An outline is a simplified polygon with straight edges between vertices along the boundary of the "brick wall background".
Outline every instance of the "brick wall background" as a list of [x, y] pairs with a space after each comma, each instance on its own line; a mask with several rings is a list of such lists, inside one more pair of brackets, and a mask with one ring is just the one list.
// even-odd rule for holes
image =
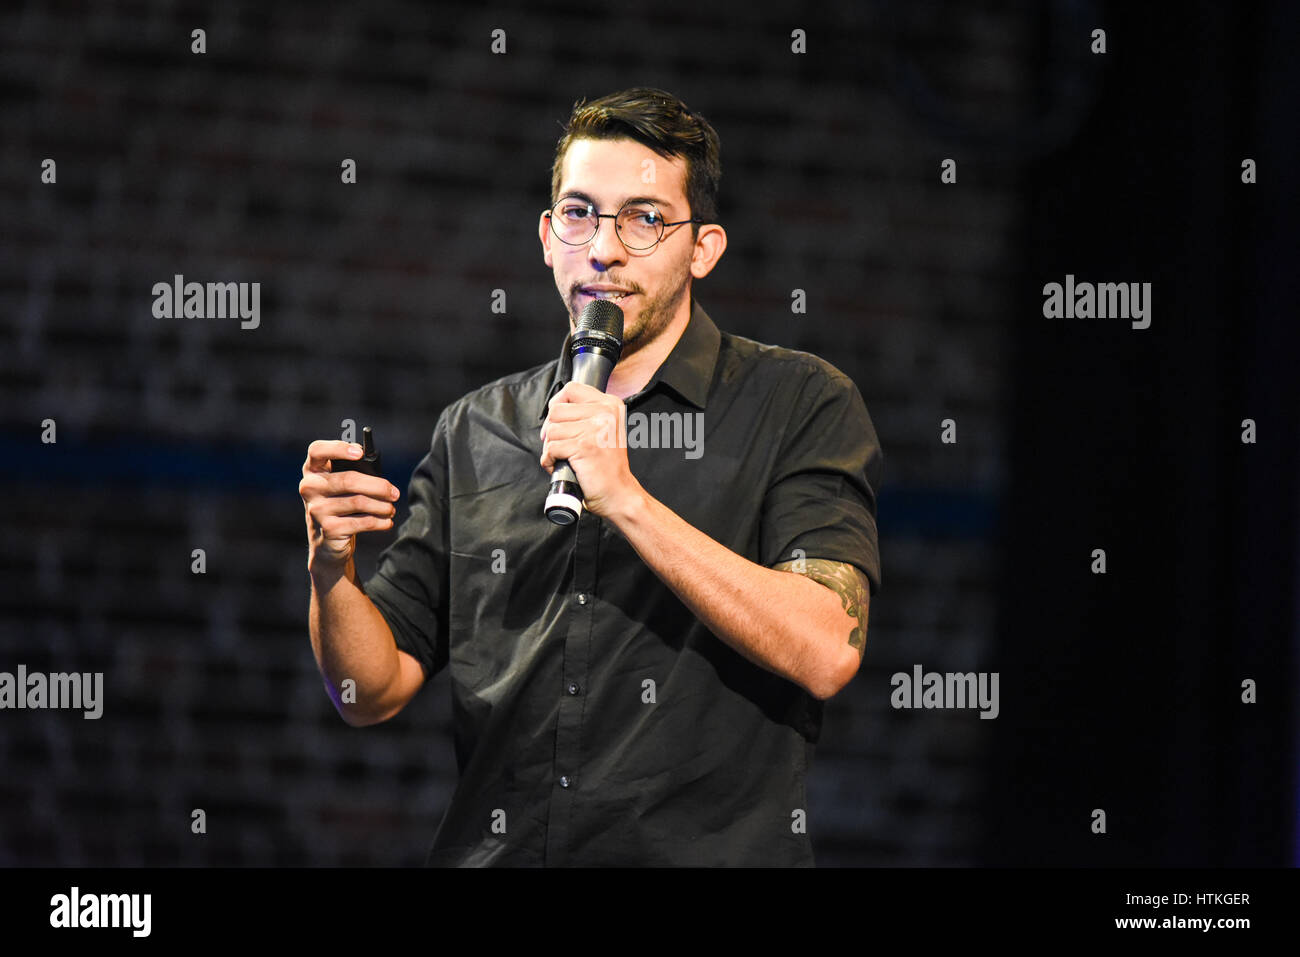
[[[1071, 140], [1106, 83], [1107, 63], [1086, 53], [1091, 19], [997, 3], [977, 10], [926, 0], [798, 11], [777, 3], [747, 3], [743, 19], [675, 0], [616, 16], [574, 3], [209, 4], [141, 2], [19, 5], [0, 14], [4, 230], [0, 245], [0, 428], [18, 462], [5, 479], [0, 669], [105, 671], [106, 716], [13, 711], [0, 716], [0, 864], [419, 864], [455, 781], [445, 674], [390, 723], [358, 731], [342, 724], [325, 695], [307, 641], [304, 527], [296, 486], [307, 442], [336, 434], [345, 417], [375, 427], [390, 477], [404, 487], [441, 407], [478, 384], [554, 357], [565, 318], [537, 245], [536, 216], [547, 203], [553, 142], [573, 100], [644, 82], [672, 90], [714, 122], [723, 142], [722, 214], [731, 248], [697, 295], [724, 329], [824, 355], [858, 382], [886, 452], [880, 504], [884, 589], [873, 603], [866, 665], [830, 707], [810, 791], [809, 826], [822, 864], [964, 865], [983, 862], [993, 723], [966, 712], [913, 713], [889, 708], [889, 676], [918, 662], [936, 670], [995, 670], [999, 518], [1007, 484], [1012, 320], [1031, 232], [1029, 168]], [[180, 272], [189, 280], [261, 281], [262, 326], [244, 332], [236, 321], [154, 319], [151, 286]], [[372, 533], [360, 545], [363, 577], [389, 537]], [[939, 162], [959, 157], [958, 187], [939, 183]], [[940, 419], [959, 421], [957, 445], [938, 443]], [[41, 158], [58, 160], [58, 185], [39, 183]], [[207, 810], [208, 834], [190, 834], [190, 810]], [[58, 444], [38, 443], [43, 418], [57, 420]], [[206, 549], [207, 574], [190, 574], [191, 549]], [[807, 55], [789, 52], [793, 28], [807, 30]], [[189, 52], [193, 28], [207, 30], [207, 54]], [[807, 315], [790, 313], [792, 289], [807, 291]], [[339, 181], [343, 158], [356, 159], [357, 185]], [[491, 55], [492, 29], [506, 30], [508, 53]], [[506, 315], [490, 312], [492, 290], [507, 291]]]

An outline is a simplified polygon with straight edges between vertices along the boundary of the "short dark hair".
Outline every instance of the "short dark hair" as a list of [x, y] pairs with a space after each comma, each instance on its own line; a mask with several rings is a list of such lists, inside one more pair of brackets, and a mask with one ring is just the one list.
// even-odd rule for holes
[[583, 99], [577, 101], [557, 145], [552, 172], [552, 203], [558, 199], [564, 157], [571, 143], [579, 139], [633, 139], [664, 157], [683, 157], [686, 165], [686, 194], [692, 218], [715, 223], [717, 216], [717, 199], [721, 174], [719, 138], [715, 130], [703, 116], [690, 110], [680, 99], [660, 89], [637, 87], [610, 94], [590, 102]]

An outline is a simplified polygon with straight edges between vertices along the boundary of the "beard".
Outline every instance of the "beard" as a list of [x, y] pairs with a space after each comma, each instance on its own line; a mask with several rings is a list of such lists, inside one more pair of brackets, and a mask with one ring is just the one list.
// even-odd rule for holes
[[[670, 277], [659, 294], [647, 300], [643, 286], [614, 277], [608, 277], [604, 280], [613, 285], [621, 286], [642, 297], [644, 303], [637, 316], [625, 316], [621, 357], [626, 358], [655, 340], [670, 324], [690, 284], [690, 262], [685, 260], [679, 271]], [[572, 321], [575, 325], [580, 315], [577, 305], [581, 287], [586, 283], [574, 283], [570, 288], [566, 303]]]

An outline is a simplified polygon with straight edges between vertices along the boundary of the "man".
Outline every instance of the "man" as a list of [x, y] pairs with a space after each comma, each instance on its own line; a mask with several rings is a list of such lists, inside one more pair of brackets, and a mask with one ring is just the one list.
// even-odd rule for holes
[[[399, 712], [434, 671], [450, 668], [459, 782], [429, 854], [429, 863], [462, 865], [811, 864], [804, 779], [821, 723], [822, 703], [850, 681], [863, 655], [870, 596], [880, 585], [874, 507], [882, 456], [869, 417], [854, 383], [819, 358], [721, 333], [692, 296], [692, 281], [706, 277], [726, 249], [726, 231], [715, 222], [720, 150], [713, 127], [662, 90], [632, 89], [576, 106], [556, 150], [550, 208], [538, 221], [542, 250], [573, 324], [592, 298], [615, 298], [625, 314], [624, 346], [605, 393], [569, 380], [569, 355], [478, 389], [445, 409], [410, 484], [410, 515], [363, 589], [352, 564], [356, 533], [393, 527], [398, 490], [382, 478], [330, 470], [329, 459], [359, 456], [360, 448], [331, 440], [311, 443], [301, 483], [310, 543], [312, 645], [330, 695], [349, 725], [375, 724]], [[586, 504], [576, 525], [554, 526], [543, 515], [548, 472], [562, 459], [571, 463]], [[348, 678], [355, 682], [355, 703], [339, 693]]]

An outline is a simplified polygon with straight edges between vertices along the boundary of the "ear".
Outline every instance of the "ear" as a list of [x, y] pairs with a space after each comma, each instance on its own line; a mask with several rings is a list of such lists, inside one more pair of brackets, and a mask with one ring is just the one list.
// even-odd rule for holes
[[717, 224], [705, 224], [700, 227], [700, 231], [695, 241], [690, 268], [691, 275], [697, 279], [702, 279], [710, 273], [726, 249], [727, 239], [724, 228]]
[[539, 238], [543, 248], [544, 262], [548, 268], [553, 268], [551, 245], [552, 233], [548, 216], [549, 210], [542, 212], [539, 222]]

